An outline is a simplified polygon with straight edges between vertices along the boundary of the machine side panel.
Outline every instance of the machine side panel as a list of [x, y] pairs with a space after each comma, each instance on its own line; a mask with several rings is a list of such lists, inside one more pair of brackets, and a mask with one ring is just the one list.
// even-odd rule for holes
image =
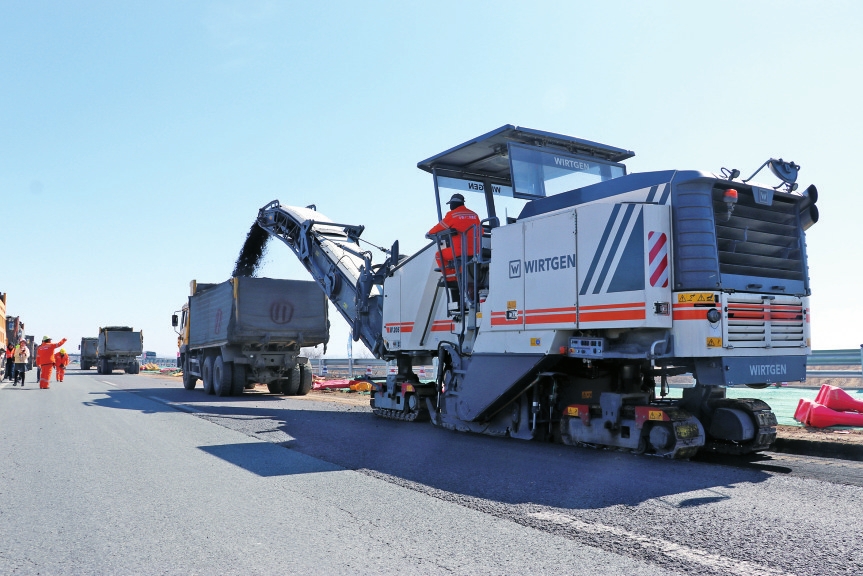
[[595, 204], [578, 209], [578, 257], [579, 289], [578, 293], [579, 325], [581, 329], [630, 328], [647, 326], [646, 301], [644, 287], [646, 283], [643, 205], [635, 204]]
[[524, 249], [524, 223], [518, 222], [502, 227], [495, 228], [492, 232], [492, 257], [489, 269], [489, 296], [483, 308], [484, 320], [486, 313], [489, 317], [489, 330], [496, 331], [520, 330], [524, 328], [525, 292]]
[[524, 221], [524, 257], [521, 263], [525, 291], [524, 320], [526, 329], [555, 329], [574, 330], [577, 326], [577, 309], [576, 228], [575, 208], [565, 211]]

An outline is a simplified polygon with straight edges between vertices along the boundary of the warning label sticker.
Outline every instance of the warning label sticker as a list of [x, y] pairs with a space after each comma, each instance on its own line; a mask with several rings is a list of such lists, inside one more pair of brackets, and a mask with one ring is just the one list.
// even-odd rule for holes
[[678, 303], [691, 303], [704, 302], [706, 303], [710, 302], [714, 302], [714, 293], [706, 293], [700, 292], [698, 293], [677, 293], [677, 299]]
[[706, 337], [706, 346], [709, 348], [713, 348], [722, 347], [722, 337]]

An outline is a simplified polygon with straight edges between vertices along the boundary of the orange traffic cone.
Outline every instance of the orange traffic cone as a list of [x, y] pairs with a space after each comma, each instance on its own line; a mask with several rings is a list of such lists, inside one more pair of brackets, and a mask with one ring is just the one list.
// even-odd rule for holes
[[863, 427], [863, 414], [851, 412], [843, 412], [837, 411], [816, 403], [811, 406], [808, 415], [808, 425], [817, 428], [823, 428], [831, 426], [848, 426]]
[[834, 410], [841, 411], [853, 411], [863, 413], [863, 401], [856, 400], [846, 392], [840, 388], [827, 385], [823, 385], [822, 389], [827, 389], [819, 403]]

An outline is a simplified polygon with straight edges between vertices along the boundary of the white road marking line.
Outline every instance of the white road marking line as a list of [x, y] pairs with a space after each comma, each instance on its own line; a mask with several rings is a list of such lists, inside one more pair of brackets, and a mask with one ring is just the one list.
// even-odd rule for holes
[[106, 381], [100, 381], [107, 384], [113, 387], [118, 388], [119, 388], [119, 386], [113, 383]]
[[599, 523], [590, 524], [564, 514], [552, 512], [540, 512], [528, 515], [534, 518], [572, 527], [581, 532], [593, 534], [609, 534], [626, 539], [643, 548], [655, 550], [671, 558], [701, 565], [719, 572], [741, 576], [793, 576], [789, 573], [744, 560], [738, 560], [683, 545], [660, 538], [642, 535], [620, 528]]

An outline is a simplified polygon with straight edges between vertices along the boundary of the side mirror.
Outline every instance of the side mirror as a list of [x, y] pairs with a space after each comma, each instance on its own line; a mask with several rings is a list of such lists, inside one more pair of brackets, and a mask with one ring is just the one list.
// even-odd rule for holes
[[178, 314], [173, 314], [172, 317], [172, 326], [176, 328], [179, 324]]

